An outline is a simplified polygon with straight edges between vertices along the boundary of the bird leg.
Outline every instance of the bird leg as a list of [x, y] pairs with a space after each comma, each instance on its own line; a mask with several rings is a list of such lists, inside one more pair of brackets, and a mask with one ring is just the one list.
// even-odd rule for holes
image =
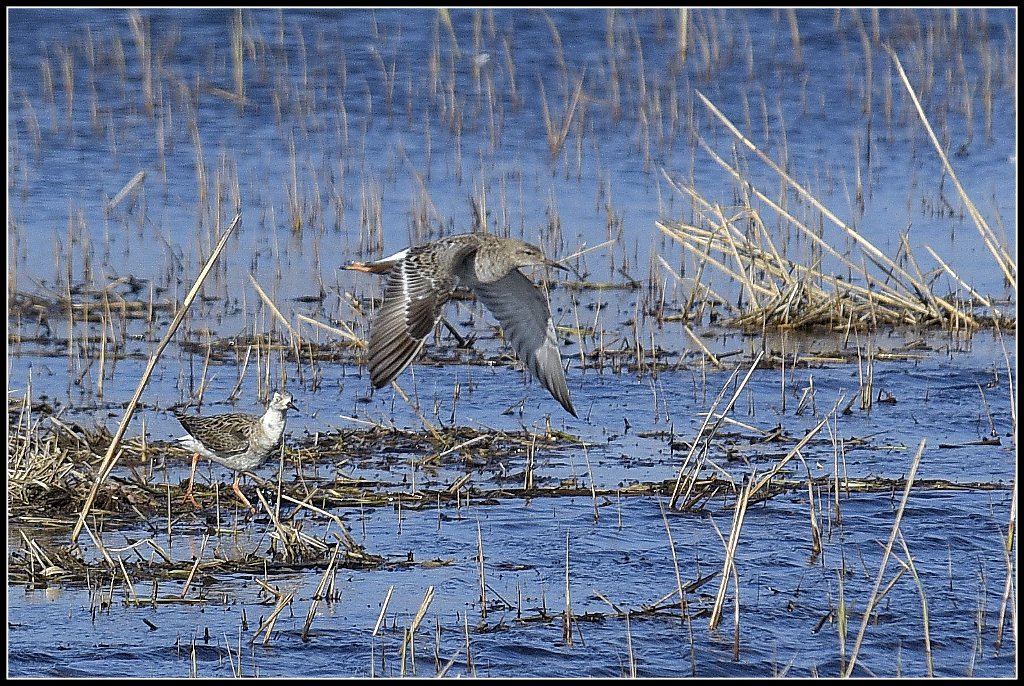
[[442, 317], [441, 321], [448, 330], [457, 340], [459, 348], [464, 349], [472, 348], [475, 338], [474, 334], [464, 338], [457, 329], [449, 322], [447, 318]]
[[237, 497], [249, 508], [251, 514], [256, 514], [256, 510], [242, 492], [239, 486], [239, 482], [241, 474], [240, 472], [236, 472], [236, 473], [232, 488]]
[[193, 493], [194, 480], [198, 462], [200, 456], [198, 452], [193, 454], [190, 476], [188, 486], [184, 495], [184, 500], [191, 503], [196, 508], [200, 510], [201, 506], [194, 496]]

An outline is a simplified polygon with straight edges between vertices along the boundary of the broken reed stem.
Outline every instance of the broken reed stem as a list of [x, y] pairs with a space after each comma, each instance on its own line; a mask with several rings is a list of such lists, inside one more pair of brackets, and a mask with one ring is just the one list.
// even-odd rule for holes
[[996, 634], [994, 646], [997, 653], [1002, 649], [1004, 625], [1007, 607], [1010, 607], [1012, 626], [1014, 630], [1014, 640], [1016, 644], [1016, 637], [1017, 615], [1016, 604], [1009, 606], [1009, 602], [1014, 595], [1016, 585], [1015, 558], [1010, 556], [1010, 549], [1004, 549], [1003, 554], [1007, 572], [998, 618]]
[[143, 170], [136, 173], [134, 177], [117, 193], [113, 199], [108, 202], [105, 208], [106, 212], [110, 212], [136, 187], [144, 181], [147, 172]]
[[816, 509], [814, 495], [814, 487], [813, 478], [810, 470], [802, 456], [800, 458], [805, 468], [807, 475], [808, 498], [810, 525], [812, 541], [811, 542], [812, 558], [817, 556], [822, 550], [821, 531], [817, 522]]
[[76, 544], [87, 515], [98, 493], [100, 486], [113, 468], [119, 456], [118, 449], [143, 392], [163, 351], [173, 337], [201, 288], [203, 283], [217, 261], [235, 227], [240, 223], [241, 217], [239, 212], [224, 232], [200, 273], [150, 359], [133, 396], [126, 408], [120, 424], [97, 471], [96, 479], [83, 505], [77, 521], [71, 533], [70, 540], [72, 547]]
[[[288, 501], [296, 505], [300, 508], [306, 508], [316, 513], [331, 519], [339, 528], [342, 534], [344, 544], [348, 550], [353, 552], [360, 551], [361, 547], [352, 536], [343, 522], [338, 516], [320, 508], [306, 501], [301, 501], [291, 497], [281, 492], [281, 499]], [[310, 493], [308, 498], [314, 497], [314, 493]], [[323, 536], [326, 537], [326, 531]]]
[[592, 505], [594, 513], [593, 520], [595, 524], [599, 522], [599, 508], [597, 498], [595, 481], [591, 464], [589, 458], [589, 454], [586, 442], [581, 442], [587, 468], [589, 484], [592, 498]]
[[633, 649], [629, 618], [629, 614], [626, 612], [625, 619], [625, 624], [627, 651], [629, 670], [629, 677], [633, 679], [637, 679], [637, 667]]
[[713, 354], [688, 325], [684, 324], [683, 326], [684, 330], [690, 338], [700, 349], [712, 364], [714, 366], [720, 370], [726, 368], [717, 357]]
[[853, 645], [843, 676], [849, 679], [855, 667], [859, 651], [873, 610], [880, 598], [879, 591], [890, 554], [898, 533], [902, 517], [913, 485], [914, 477], [918, 468], [925, 449], [926, 439], [922, 439], [916, 454], [912, 460], [906, 479], [904, 491], [899, 505], [896, 512], [891, 533], [885, 547], [883, 556], [872, 592], [864, 611], [860, 628]]
[[664, 509], [659, 498], [659, 508], [665, 528], [672, 557], [677, 585], [677, 592], [679, 596], [679, 602], [681, 619], [687, 619], [686, 606], [685, 598], [676, 551], [673, 540], [669, 523]]
[[381, 609], [378, 618], [372, 631], [371, 635], [375, 637], [377, 636], [384, 622], [388, 605], [395, 589], [394, 584], [391, 584], [381, 605]]

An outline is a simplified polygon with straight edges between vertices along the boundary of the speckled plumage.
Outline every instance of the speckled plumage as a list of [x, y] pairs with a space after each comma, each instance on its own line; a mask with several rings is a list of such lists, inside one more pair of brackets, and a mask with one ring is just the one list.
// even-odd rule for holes
[[570, 414], [576, 416], [567, 388], [552, 317], [546, 297], [518, 268], [535, 264], [567, 269], [562, 265], [545, 257], [540, 249], [521, 241], [476, 233], [451, 236], [405, 250], [376, 262], [352, 264], [348, 268], [370, 272], [388, 272], [384, 300], [371, 325], [369, 363], [371, 380], [376, 389], [387, 385], [405, 369], [421, 349], [426, 337], [439, 320], [443, 309], [459, 283], [469, 288], [498, 320], [516, 352], [532, 374]]
[[238, 487], [241, 471], [256, 469], [279, 447], [284, 433], [288, 408], [295, 408], [292, 395], [287, 392], [275, 392], [265, 413], [261, 416], [243, 413], [229, 413], [205, 416], [175, 414], [188, 434], [177, 439], [179, 445], [193, 451], [192, 470], [185, 498], [199, 507], [192, 494], [195, 473], [199, 457], [203, 456], [236, 471], [233, 488], [239, 499], [252, 511], [256, 511]]

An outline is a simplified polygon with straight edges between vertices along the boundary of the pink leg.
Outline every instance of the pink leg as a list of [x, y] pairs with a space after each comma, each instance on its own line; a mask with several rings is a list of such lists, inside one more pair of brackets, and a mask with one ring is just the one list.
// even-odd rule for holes
[[239, 486], [240, 473], [236, 473], [232, 488], [237, 497], [249, 508], [251, 514], [255, 514], [256, 510], [242, 492]]
[[192, 504], [195, 508], [199, 509], [202, 507], [193, 495], [194, 478], [197, 468], [199, 457], [199, 453], [194, 453], [192, 460], [191, 472], [188, 486], [184, 495], [184, 499]]

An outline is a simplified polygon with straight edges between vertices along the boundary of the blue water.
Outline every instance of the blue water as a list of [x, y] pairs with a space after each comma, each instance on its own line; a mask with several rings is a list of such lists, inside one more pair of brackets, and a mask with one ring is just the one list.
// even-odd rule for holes
[[[848, 404], [870, 371], [875, 403], [838, 413], [801, 453], [812, 478], [902, 479], [922, 438], [928, 442], [916, 477], [960, 486], [914, 489], [901, 528], [926, 597], [935, 676], [1015, 677], [1016, 655], [1009, 615], [995, 647], [1007, 567], [1002, 550], [1016, 475], [1015, 427], [1006, 368], [1016, 371], [1015, 332], [965, 334], [886, 329], [875, 334], [745, 335], [705, 319], [690, 325], [730, 367], [719, 371], [704, 361], [681, 324], [652, 316], [663, 287], [667, 313], [691, 292], [658, 262], [695, 279], [697, 261], [654, 227], [657, 219], [711, 227], [719, 218], [666, 181], [691, 188], [731, 218], [743, 193], [702, 148], [703, 142], [843, 253], [850, 241], [733, 138], [697, 97], [698, 90], [842, 220], [896, 260], [904, 233], [935, 294], [965, 291], [927, 255], [930, 246], [973, 290], [1015, 308], [1016, 290], [1007, 286], [936, 155], [882, 44], [896, 50], [967, 192], [1013, 256], [1016, 248], [1016, 14], [1010, 10], [799, 10], [800, 56], [785, 11], [691, 9], [686, 59], [677, 54], [677, 10], [451, 10], [452, 34], [437, 10], [246, 10], [241, 13], [244, 105], [236, 96], [231, 10], [139, 10], [150, 75], [127, 10], [9, 10], [8, 288], [48, 296], [129, 276], [143, 280], [140, 298], [180, 302], [223, 227], [239, 209], [244, 219], [180, 332], [161, 359], [127, 435], [165, 441], [181, 433], [168, 408], [197, 394], [206, 358], [178, 344], [267, 333], [290, 339], [252, 285], [251, 275], [303, 338], [325, 344], [338, 338], [297, 318], [301, 315], [366, 336], [367, 299], [380, 296], [380, 279], [337, 267], [440, 235], [472, 230], [479, 211], [491, 232], [535, 241], [554, 257], [603, 246], [569, 262], [593, 282], [641, 282], [638, 290], [550, 290], [563, 335], [577, 420], [512, 365], [414, 365], [398, 379], [431, 423], [510, 433], [564, 431], [582, 442], [541, 444], [534, 459], [538, 487], [570, 482], [608, 494], [398, 508], [398, 495], [447, 486], [470, 471], [474, 493], [522, 485], [526, 450], [493, 459], [478, 446], [450, 456], [435, 470], [414, 467], [420, 457], [380, 447], [298, 467], [315, 484], [341, 475], [377, 481], [394, 506], [334, 509], [363, 546], [391, 563], [383, 569], [337, 571], [337, 600], [320, 604], [308, 641], [299, 637], [322, 571], [268, 571], [268, 584], [297, 594], [265, 646], [256, 629], [274, 607], [252, 576], [213, 572], [187, 594], [195, 603], [130, 604], [119, 571], [99, 585], [113, 596], [104, 604], [76, 584], [8, 585], [8, 673], [12, 676], [435, 676], [506, 676], [645, 676], [835, 676], [850, 653], [902, 490], [843, 493], [839, 522], [829, 492], [814, 494], [824, 550], [812, 554], [806, 486], [750, 507], [738, 545], [739, 623], [731, 584], [718, 630], [707, 626], [720, 575], [687, 595], [690, 620], [678, 616], [675, 563], [683, 584], [720, 572], [736, 499], [727, 489], [693, 512], [668, 512], [668, 497], [630, 494], [631, 485], [674, 482], [690, 445], [735, 365], [743, 372], [761, 347], [798, 354], [802, 365], [757, 370], [706, 454], [701, 476], [733, 481], [764, 474], [834, 407]], [[423, 422], [391, 389], [370, 394], [368, 374], [350, 358], [330, 363], [246, 357], [242, 346], [207, 369], [202, 412], [255, 411], [258, 375], [284, 379], [303, 409], [289, 418], [290, 441], [378, 424], [417, 432]], [[97, 398], [97, 372], [67, 350], [67, 331], [96, 345], [99, 328], [50, 312], [51, 338], [8, 345], [8, 397], [46, 400], [71, 420], [115, 427], [170, 316], [108, 332], [130, 357], [117, 360]], [[886, 596], [864, 635], [856, 676], [927, 676], [920, 590], [907, 571]], [[200, 554], [203, 515], [182, 512], [170, 537], [164, 520], [102, 531], [108, 548], [151, 537], [180, 561]], [[203, 558], [269, 555], [272, 526], [265, 516], [234, 522], [225, 506], [226, 530], [213, 536]], [[448, 313], [490, 359], [507, 352], [478, 305], [459, 302]], [[670, 368], [583, 367], [579, 351], [635, 350], [639, 344]], [[559, 129], [579, 80], [584, 84], [563, 147], [552, 157], [542, 101]], [[777, 244], [802, 259], [812, 248], [759, 202]], [[429, 587], [435, 595], [415, 636], [415, 663], [402, 661], [401, 641]], [[11, 520], [9, 551], [19, 552], [20, 532], [64, 544], [66, 534]], [[179, 485], [188, 465], [168, 457], [151, 469], [154, 483]], [[858, 348], [897, 356], [864, 364], [817, 359]], [[708, 269], [701, 278], [734, 303], [741, 288]], [[297, 514], [309, 535], [330, 536], [325, 517]], [[573, 641], [563, 640], [567, 550]], [[478, 525], [488, 592], [485, 618], [479, 592]], [[146, 179], [114, 207], [106, 206], [140, 170]], [[231, 474], [204, 464], [199, 479], [228, 484]], [[167, 599], [183, 590], [179, 580], [160, 582], [155, 595]], [[372, 635], [385, 596], [394, 585], [383, 629]], [[9, 319], [27, 337], [44, 320]], [[806, 480], [804, 463], [793, 460], [785, 478]], [[140, 574], [134, 593], [148, 599], [153, 585]], [[758, 442], [780, 424], [787, 442]], [[428, 346], [453, 356], [446, 333]], [[868, 92], [862, 25], [873, 68]], [[840, 595], [850, 616], [840, 632]], [[826, 256], [822, 271], [846, 273]], [[152, 112], [142, 89], [153, 80]], [[242, 377], [237, 403], [225, 401]]]

